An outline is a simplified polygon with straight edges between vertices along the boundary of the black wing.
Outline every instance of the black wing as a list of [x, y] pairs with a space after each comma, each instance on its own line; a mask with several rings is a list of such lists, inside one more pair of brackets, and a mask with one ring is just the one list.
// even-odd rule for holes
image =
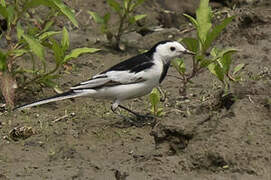
[[152, 61], [152, 57], [148, 56], [145, 52], [144, 54], [140, 54], [136, 56], [130, 58], [113, 66], [105, 71], [99, 74], [103, 74], [109, 71], [128, 71], [137, 73], [138, 72], [151, 67], [154, 63]]

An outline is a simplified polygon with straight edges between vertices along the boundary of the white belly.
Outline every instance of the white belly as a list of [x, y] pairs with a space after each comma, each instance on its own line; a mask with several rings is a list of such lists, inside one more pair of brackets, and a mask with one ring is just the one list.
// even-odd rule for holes
[[122, 101], [128, 99], [140, 97], [146, 95], [151, 92], [154, 87], [158, 85], [159, 84], [149, 84], [146, 82], [141, 82], [139, 83], [132, 84], [113, 86], [115, 87], [110, 87], [102, 88], [96, 91], [97, 92], [93, 94], [93, 97], [99, 98], [112, 99], [114, 100], [117, 99], [120, 101]]

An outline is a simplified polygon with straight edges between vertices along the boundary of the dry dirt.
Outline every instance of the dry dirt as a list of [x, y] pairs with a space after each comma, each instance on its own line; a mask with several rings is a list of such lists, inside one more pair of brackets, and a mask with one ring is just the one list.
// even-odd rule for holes
[[[86, 98], [81, 98], [49, 104], [34, 108], [24, 112], [13, 112], [2, 114], [0, 118], [0, 180], [9, 179], [56, 179], [60, 180], [73, 179], [85, 179], [102, 180], [106, 179], [129, 180], [229, 180], [246, 180], [271, 179], [271, 33], [271, 5], [270, 0], [247, 4], [242, 0], [234, 10], [225, 9], [222, 13], [228, 13], [236, 16], [235, 20], [227, 29], [215, 44], [220, 47], [234, 47], [240, 50], [233, 58], [234, 65], [241, 63], [247, 64], [242, 73], [243, 81], [239, 84], [231, 84], [231, 96], [221, 97], [221, 85], [213, 76], [206, 72], [195, 78], [188, 88], [187, 97], [179, 96], [180, 81], [175, 70], [172, 68], [162, 86], [167, 93], [167, 99], [163, 104], [165, 115], [157, 119], [156, 123], [152, 123], [139, 127], [125, 124], [122, 118], [110, 112], [110, 102]], [[129, 45], [126, 52], [117, 52], [104, 47], [103, 38], [85, 11], [92, 10], [103, 12], [108, 10], [104, 1], [84, 0], [67, 2], [79, 12], [78, 19], [82, 28], [71, 31], [72, 47], [79, 47], [86, 46], [103, 48], [98, 54], [84, 55], [73, 61], [74, 69], [69, 73], [64, 73], [59, 82], [61, 88], [66, 90], [70, 86], [88, 78], [93, 75], [120, 61], [137, 54], [139, 50], [150, 48], [154, 43], [168, 38], [177, 39], [195, 35], [194, 31], [182, 31], [190, 28], [184, 20], [176, 21], [182, 12], [194, 12], [195, 4], [188, 4], [181, 1], [172, 1], [177, 6], [160, 4], [160, 0], [150, 1], [138, 12], [148, 13], [148, 17], [144, 23], [148, 26], [164, 25], [167, 29], [142, 36], [135, 33], [125, 37]], [[148, 96], [139, 99], [127, 101], [125, 105], [136, 111], [143, 113], [149, 113]], [[26, 95], [18, 104], [22, 104], [55, 94], [51, 89], [33, 96]], [[164, 5], [169, 10], [176, 11], [171, 14], [165, 14], [158, 10]], [[27, 132], [30, 137], [22, 139], [17, 131]], [[225, 7], [217, 3], [213, 3], [221, 12]], [[9, 135], [11, 130], [13, 135], [13, 140]], [[190, 57], [186, 57], [189, 66]], [[99, 38], [99, 43], [93, 43]]]

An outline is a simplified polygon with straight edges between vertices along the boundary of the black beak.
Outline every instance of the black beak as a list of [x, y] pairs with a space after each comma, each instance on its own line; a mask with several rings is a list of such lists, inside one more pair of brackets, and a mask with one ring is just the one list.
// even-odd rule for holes
[[182, 53], [191, 55], [195, 55], [197, 54], [193, 52], [186, 49], [186, 50]]

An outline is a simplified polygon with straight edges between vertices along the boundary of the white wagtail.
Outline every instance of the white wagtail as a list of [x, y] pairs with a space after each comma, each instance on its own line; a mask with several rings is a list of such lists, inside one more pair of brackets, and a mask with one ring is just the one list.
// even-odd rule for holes
[[135, 115], [140, 116], [138, 113], [134, 112], [120, 104], [122, 101], [143, 96], [151, 92], [153, 88], [158, 87], [165, 77], [169, 68], [171, 60], [184, 54], [194, 54], [194, 53], [184, 48], [181, 44], [176, 41], [161, 41], [153, 46], [149, 51], [130, 58], [94, 76], [88, 80], [80, 83], [70, 88], [70, 90], [64, 93], [28, 104], [15, 108], [15, 110], [22, 110], [22, 109], [47, 103], [66, 99], [84, 96], [89, 96], [95, 98], [100, 98], [114, 100], [111, 108], [114, 113], [118, 107], [122, 108]]

